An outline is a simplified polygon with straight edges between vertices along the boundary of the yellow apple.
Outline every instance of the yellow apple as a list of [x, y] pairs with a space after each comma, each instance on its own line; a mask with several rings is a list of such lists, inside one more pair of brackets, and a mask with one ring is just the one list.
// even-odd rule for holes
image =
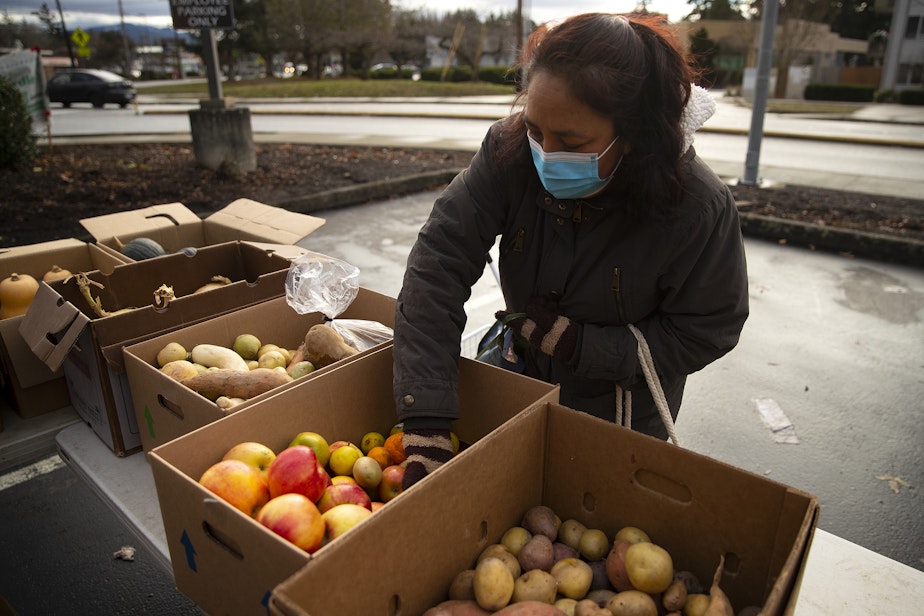
[[270, 464], [275, 458], [275, 452], [267, 446], [257, 442], [243, 442], [235, 445], [224, 454], [223, 459], [236, 459], [244, 462], [260, 471], [266, 477], [266, 471]]
[[201, 485], [249, 516], [254, 516], [270, 498], [270, 492], [265, 477], [255, 468], [239, 460], [232, 459], [219, 461], [208, 468], [198, 480]]
[[337, 475], [352, 475], [353, 464], [363, 455], [360, 449], [354, 445], [349, 444], [335, 449], [331, 453], [328, 464], [332, 472]]
[[301, 494], [291, 493], [278, 496], [266, 503], [256, 516], [256, 520], [277, 534], [310, 553], [315, 551], [323, 544], [326, 528], [322, 515], [314, 503]]
[[357, 504], [349, 503], [343, 503], [333, 507], [322, 514], [325, 523], [327, 534], [327, 540], [331, 541], [341, 536], [372, 515], [372, 510]]

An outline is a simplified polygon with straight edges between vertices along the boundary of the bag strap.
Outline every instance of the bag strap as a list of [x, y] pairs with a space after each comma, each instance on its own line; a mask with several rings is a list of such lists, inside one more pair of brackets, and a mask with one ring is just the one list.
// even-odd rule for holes
[[[634, 324], [627, 324], [627, 328], [632, 332], [638, 343], [638, 359], [654, 401], [671, 441], [679, 447], [679, 442], [675, 432], [673, 419], [654, 364], [653, 356], [645, 338], [639, 329]], [[617, 386], [616, 399], [616, 422], [631, 429], [631, 392]]]

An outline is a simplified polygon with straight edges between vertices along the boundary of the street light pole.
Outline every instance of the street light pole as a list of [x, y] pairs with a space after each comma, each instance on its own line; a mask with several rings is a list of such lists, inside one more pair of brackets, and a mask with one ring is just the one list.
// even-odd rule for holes
[[128, 44], [126, 33], [123, 9], [122, 0], [118, 0], [118, 4], [120, 17], [121, 31], [123, 50], [123, 75], [127, 78], [131, 78], [131, 69]]

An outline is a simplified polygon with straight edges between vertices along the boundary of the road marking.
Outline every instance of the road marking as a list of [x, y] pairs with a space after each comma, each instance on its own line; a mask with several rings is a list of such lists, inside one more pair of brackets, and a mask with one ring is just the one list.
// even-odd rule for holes
[[37, 477], [44, 475], [64, 466], [65, 464], [56, 453], [46, 458], [38, 461], [29, 465], [0, 476], [0, 491], [10, 488]]

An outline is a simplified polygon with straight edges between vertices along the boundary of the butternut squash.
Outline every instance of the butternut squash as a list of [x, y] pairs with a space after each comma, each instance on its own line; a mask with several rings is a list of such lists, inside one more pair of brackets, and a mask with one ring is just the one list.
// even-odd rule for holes
[[0, 319], [24, 315], [27, 311], [39, 288], [38, 281], [32, 275], [13, 273], [0, 283]]

